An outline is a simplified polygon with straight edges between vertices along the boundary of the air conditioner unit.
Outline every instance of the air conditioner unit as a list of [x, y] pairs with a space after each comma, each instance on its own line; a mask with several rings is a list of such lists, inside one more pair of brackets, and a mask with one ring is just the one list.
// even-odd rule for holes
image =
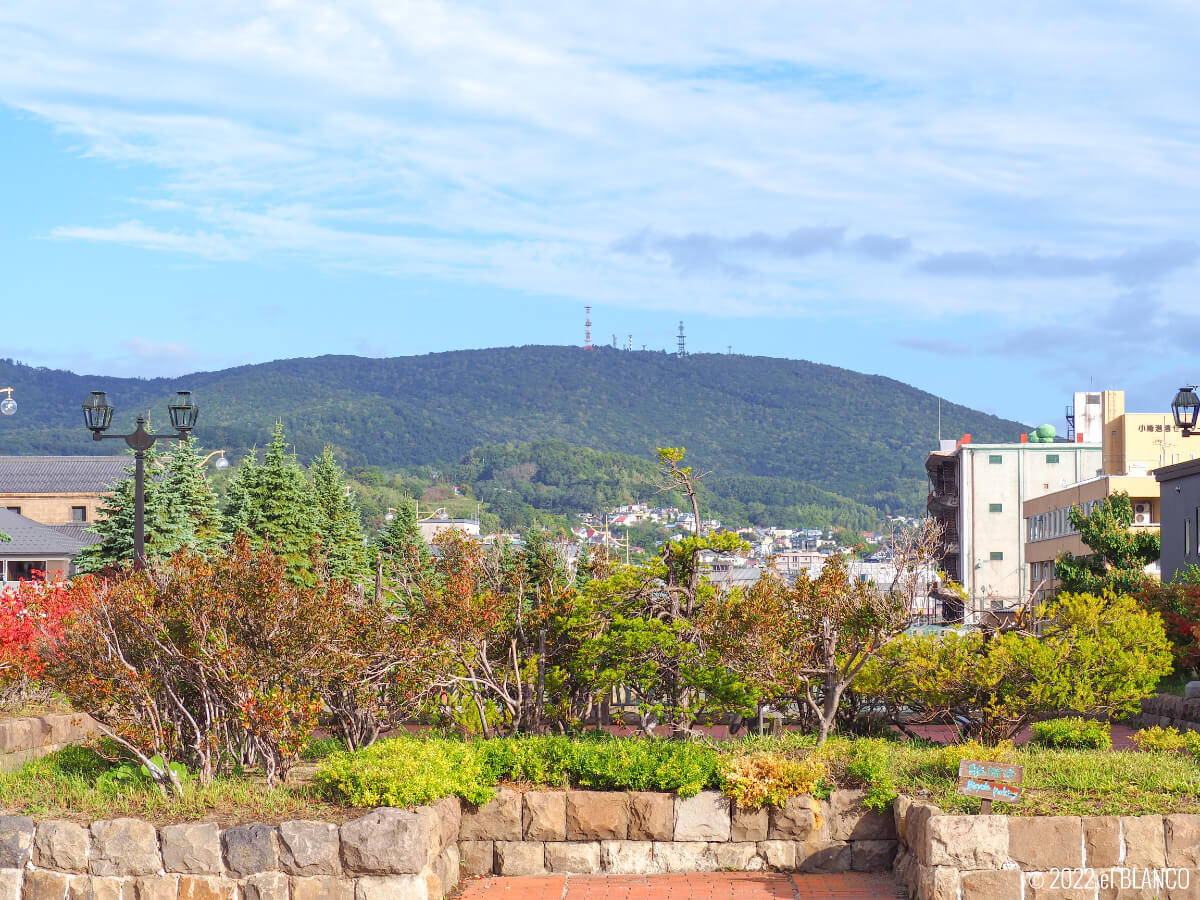
[[1134, 508], [1135, 514], [1144, 514], [1149, 515], [1150, 511], [1150, 504], [1146, 503], [1135, 503]]
[[1150, 525], [1150, 516], [1146, 513], [1135, 513], [1134, 520], [1134, 524], [1139, 525]]

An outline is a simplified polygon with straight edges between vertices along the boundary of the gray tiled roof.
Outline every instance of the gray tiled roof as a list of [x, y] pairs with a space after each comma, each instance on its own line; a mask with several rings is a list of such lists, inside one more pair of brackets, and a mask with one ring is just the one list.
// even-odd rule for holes
[[80, 548], [99, 543], [102, 539], [100, 535], [95, 534], [87, 530], [91, 525], [71, 523], [72, 524], [50, 524], [43, 526], [54, 531], [60, 535], [76, 543]]
[[124, 469], [133, 462], [129, 456], [0, 456], [0, 493], [102, 493], [126, 477]]
[[0, 532], [8, 535], [12, 540], [0, 543], [0, 558], [22, 556], [44, 556], [52, 558], [73, 557], [81, 550], [79, 542], [51, 528], [4, 509], [0, 509]]

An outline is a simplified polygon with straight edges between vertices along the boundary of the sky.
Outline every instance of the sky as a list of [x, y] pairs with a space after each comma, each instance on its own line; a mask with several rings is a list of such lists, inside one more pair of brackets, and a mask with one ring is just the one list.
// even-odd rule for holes
[[594, 341], [672, 350], [682, 320], [690, 350], [802, 358], [892, 377], [961, 403], [1025, 422], [1058, 424], [1073, 390], [1125, 388], [1130, 410], [1165, 411], [1178, 384], [1200, 380], [1197, 273], [1200, 262], [1200, 4], [1188, 2], [891, 3], [647, 2], [489, 4], [424, 2], [61, 3], [0, 4], [0, 357], [87, 373], [160, 376], [326, 352], [390, 357], [472, 347], [583, 343], [585, 305], [591, 305]]

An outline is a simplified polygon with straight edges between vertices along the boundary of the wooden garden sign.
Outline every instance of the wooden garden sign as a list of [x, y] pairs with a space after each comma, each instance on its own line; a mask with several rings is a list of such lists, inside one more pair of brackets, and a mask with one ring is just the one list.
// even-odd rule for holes
[[1021, 796], [1024, 767], [1020, 765], [984, 761], [962, 760], [959, 767], [958, 793], [982, 799], [982, 814], [990, 814], [992, 801], [996, 800], [1007, 803], [1016, 803]]

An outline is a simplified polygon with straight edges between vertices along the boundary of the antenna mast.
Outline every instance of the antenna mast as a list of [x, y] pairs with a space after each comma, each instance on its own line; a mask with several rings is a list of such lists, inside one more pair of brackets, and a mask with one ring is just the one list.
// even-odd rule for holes
[[683, 358], [687, 355], [686, 346], [686, 339], [684, 327], [684, 323], [680, 320], [677, 342], [677, 358]]
[[589, 351], [593, 349], [591, 334], [591, 330], [592, 322], [590, 318], [591, 305], [585, 307], [586, 314], [585, 323], [585, 340], [584, 349]]

